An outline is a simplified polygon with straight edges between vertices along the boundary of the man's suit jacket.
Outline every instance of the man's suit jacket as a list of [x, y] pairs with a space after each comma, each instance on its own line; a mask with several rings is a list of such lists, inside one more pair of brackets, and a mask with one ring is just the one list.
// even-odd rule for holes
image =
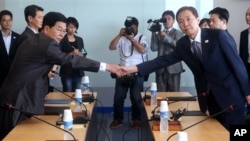
[[[54, 64], [61, 65], [70, 63], [74, 68], [82, 68], [88, 71], [97, 72], [99, 69], [100, 63], [83, 57], [70, 55], [62, 52], [60, 48], [58, 43], [50, 38], [41, 33], [32, 38], [28, 39], [24, 41], [17, 52], [8, 76], [0, 91], [0, 106], [5, 106], [6, 103], [12, 104], [17, 108], [29, 113], [40, 114], [44, 113], [44, 98], [48, 91], [48, 86], [47, 75], [50, 70]], [[12, 116], [13, 125], [17, 125], [18, 117]]]
[[240, 56], [246, 67], [247, 69], [249, 54], [249, 52], [248, 43], [249, 45], [248, 41], [249, 43], [248, 39], [249, 33], [249, 29], [245, 29], [247, 30], [242, 31], [240, 35], [239, 51]]
[[24, 31], [22, 33], [19, 40], [19, 45], [25, 40], [31, 38], [33, 38], [35, 35], [34, 31], [33, 31], [28, 27], [26, 27]]
[[232, 104], [236, 105], [240, 108], [243, 108], [245, 103], [245, 96], [250, 95], [250, 85], [248, 79], [246, 70], [242, 61], [237, 52], [235, 45], [235, 41], [228, 35], [226, 31], [206, 29], [202, 29], [201, 34], [202, 57], [203, 61], [202, 62], [196, 59], [191, 50], [191, 43], [189, 37], [185, 36], [178, 41], [176, 49], [172, 53], [157, 58], [151, 61], [141, 64], [137, 65], [139, 74], [144, 75], [152, 72], [163, 67], [173, 64], [182, 60], [186, 63], [191, 70], [194, 76], [196, 88], [198, 94], [208, 91], [208, 87], [212, 92], [216, 101], [219, 105], [222, 110]]
[[14, 58], [18, 47], [18, 43], [19, 37], [20, 35], [17, 33], [12, 31], [11, 40], [10, 48], [9, 53], [9, 55], [7, 52], [4, 41], [2, 37], [2, 32], [0, 32], [0, 68], [1, 66], [0, 73], [0, 88], [2, 84], [9, 71], [9, 69]]

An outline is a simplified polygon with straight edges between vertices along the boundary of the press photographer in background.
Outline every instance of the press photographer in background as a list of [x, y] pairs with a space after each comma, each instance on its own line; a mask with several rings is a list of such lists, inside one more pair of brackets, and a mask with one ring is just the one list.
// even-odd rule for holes
[[[120, 66], [129, 66], [139, 64], [146, 60], [147, 53], [147, 49], [149, 45], [148, 39], [145, 36], [138, 32], [138, 27], [139, 23], [137, 19], [133, 17], [128, 16], [125, 21], [125, 27], [121, 28], [119, 32], [110, 43], [109, 48], [110, 50], [114, 50], [118, 49], [120, 57]], [[127, 75], [120, 78], [116, 78], [114, 100], [113, 108], [114, 108], [113, 120], [111, 124], [110, 123], [110, 128], [116, 128], [122, 125], [124, 114], [123, 107], [124, 109], [124, 101], [126, 97], [128, 90], [130, 90], [130, 98], [132, 106], [132, 113], [133, 127], [139, 127], [141, 120], [141, 111], [142, 105], [141, 98], [141, 94], [140, 94], [143, 90], [144, 77], [136, 74], [138, 73], [132, 73], [134, 74]]]
[[[184, 35], [180, 30], [174, 28], [173, 25], [175, 21], [175, 15], [173, 11], [169, 10], [163, 12], [162, 17], [161, 19], [152, 21], [153, 23], [151, 27], [148, 29], [152, 32], [151, 41], [151, 45], [150, 47], [153, 52], [157, 51], [158, 52], [158, 56], [160, 56], [164, 54], [168, 54], [173, 51], [176, 46], [176, 42]], [[181, 62], [179, 62], [164, 68], [160, 69], [155, 72], [156, 76], [156, 80], [158, 91], [163, 92], [167, 91], [171, 92], [180, 91], [180, 85], [181, 73], [184, 72], [183, 67]], [[163, 24], [164, 28], [161, 32], [161, 26], [160, 22]]]

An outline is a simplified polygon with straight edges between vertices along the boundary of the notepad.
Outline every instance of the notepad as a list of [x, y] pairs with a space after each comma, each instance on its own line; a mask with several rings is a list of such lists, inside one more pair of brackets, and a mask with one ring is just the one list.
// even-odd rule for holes
[[44, 104], [69, 104], [71, 100], [72, 99], [45, 99], [44, 102]]
[[170, 97], [166, 97], [168, 101], [196, 101], [196, 97], [189, 96], [181, 97], [176, 97], [172, 96]]

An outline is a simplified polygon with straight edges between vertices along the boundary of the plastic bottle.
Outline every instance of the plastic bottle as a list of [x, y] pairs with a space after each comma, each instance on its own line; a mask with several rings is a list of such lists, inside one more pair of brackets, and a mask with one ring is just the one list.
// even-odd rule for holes
[[85, 94], [89, 94], [90, 93], [89, 90], [89, 85], [90, 87], [89, 81], [89, 77], [88, 76], [84, 76], [83, 79], [83, 84], [82, 93]]
[[169, 119], [168, 115], [169, 109], [168, 110], [168, 105], [167, 101], [161, 101], [160, 110], [160, 132], [167, 132], [169, 130], [169, 126], [168, 119]]
[[81, 89], [76, 89], [75, 92], [75, 107], [74, 112], [81, 112], [82, 110], [81, 109], [82, 97], [82, 93]]
[[65, 109], [64, 112], [63, 120], [64, 124], [64, 129], [67, 130], [72, 130], [73, 126], [73, 118], [71, 109]]
[[157, 106], [157, 87], [155, 82], [152, 82], [151, 85], [151, 90], [150, 88], [151, 92], [151, 107], [153, 108]]

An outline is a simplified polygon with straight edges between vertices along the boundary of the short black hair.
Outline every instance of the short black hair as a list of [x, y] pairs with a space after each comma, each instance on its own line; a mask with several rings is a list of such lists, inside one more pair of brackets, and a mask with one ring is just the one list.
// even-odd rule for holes
[[208, 18], [204, 18], [200, 20], [199, 25], [200, 26], [204, 23], [208, 23], [209, 25], [210, 21]]
[[126, 21], [125, 19], [124, 25], [127, 27], [129, 27], [133, 24], [137, 26], [139, 25], [138, 19], [134, 17], [130, 16], [127, 16]]
[[68, 17], [67, 20], [67, 25], [72, 24], [76, 27], [77, 30], [79, 28], [79, 24], [76, 18], [72, 17]]
[[162, 13], [162, 19], [165, 15], [169, 15], [174, 19], [175, 19], [175, 15], [173, 11], [169, 10], [165, 11]]
[[0, 20], [2, 20], [2, 18], [4, 15], [8, 15], [12, 18], [11, 19], [13, 18], [12, 12], [11, 12], [8, 10], [2, 10], [0, 13]]
[[224, 19], [225, 19], [227, 23], [229, 19], [229, 13], [227, 9], [219, 7], [217, 7], [215, 8], [210, 11], [209, 12], [210, 16], [212, 14], [218, 14], [219, 15], [219, 19], [223, 20]]
[[45, 10], [41, 7], [36, 5], [31, 5], [27, 6], [24, 10], [25, 19], [28, 24], [28, 16], [30, 16], [34, 18], [36, 15], [36, 11], [41, 11]]
[[178, 23], [178, 17], [180, 13], [186, 10], [190, 11], [196, 18], [198, 17], [198, 13], [196, 9], [194, 7], [190, 6], [184, 6], [180, 8], [177, 12], [176, 17]]
[[67, 23], [67, 18], [62, 14], [58, 12], [48, 12], [44, 17], [42, 27], [43, 30], [45, 26], [53, 27], [56, 23], [57, 22], [62, 22]]

